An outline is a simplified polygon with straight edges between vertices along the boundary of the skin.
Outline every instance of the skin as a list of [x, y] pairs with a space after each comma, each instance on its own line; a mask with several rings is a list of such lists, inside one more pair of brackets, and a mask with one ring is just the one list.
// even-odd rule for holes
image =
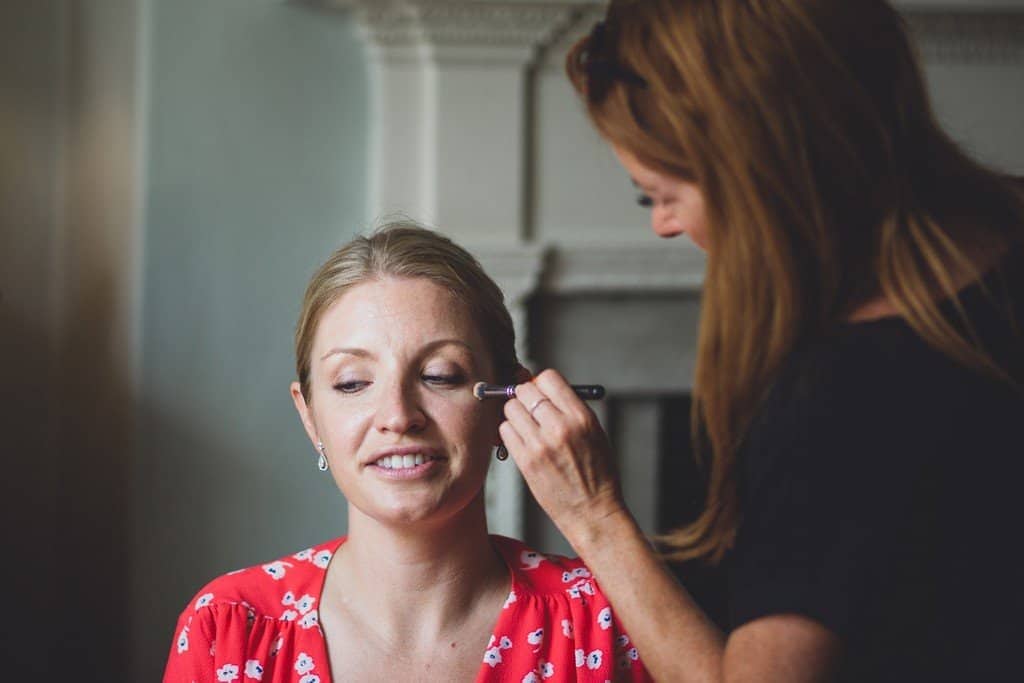
[[[750, 621], [727, 636], [720, 632], [677, 581], [654, 550], [624, 504], [613, 472], [610, 445], [593, 412], [574, 393], [563, 376], [547, 369], [530, 382], [517, 386], [517, 398], [505, 403], [505, 421], [500, 426], [500, 435], [538, 502], [596, 576], [655, 679], [683, 683], [700, 681], [759, 682], [806, 682], [831, 680], [843, 650], [840, 638], [816, 621], [797, 614], [777, 614]], [[616, 155], [637, 186], [652, 201], [651, 226], [655, 234], [666, 239], [685, 234], [700, 248], [706, 248], [708, 229], [703, 195], [695, 184], [662, 174], [643, 165], [630, 152], [616, 147]], [[885, 301], [872, 301], [856, 311], [850, 319], [865, 320], [895, 313]]]
[[663, 238], [670, 238], [685, 234], [702, 249], [707, 249], [707, 222], [703, 195], [696, 184], [660, 173], [644, 165], [630, 151], [618, 146], [612, 147], [620, 163], [629, 174], [634, 184], [651, 203], [651, 226], [654, 233]]
[[[294, 403], [313, 446], [322, 441], [333, 478], [348, 501], [349, 536], [329, 564], [319, 610], [334, 678], [367, 681], [415, 680], [426, 675], [437, 679], [472, 680], [479, 668], [487, 638], [510, 588], [507, 566], [489, 546], [483, 503], [483, 488], [492, 447], [496, 444], [500, 410], [496, 403], [476, 401], [470, 385], [481, 378], [493, 380], [493, 363], [468, 311], [445, 290], [424, 279], [382, 279], [352, 287], [325, 311], [317, 327], [311, 357], [311, 397], [307, 403], [297, 382], [290, 387]], [[414, 478], [397, 479], [375, 464], [382, 450], [409, 445], [439, 457]]]

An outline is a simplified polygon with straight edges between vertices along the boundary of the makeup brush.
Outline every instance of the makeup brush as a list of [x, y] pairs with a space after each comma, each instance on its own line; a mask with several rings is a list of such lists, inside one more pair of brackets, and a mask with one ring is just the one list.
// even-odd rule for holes
[[[478, 382], [473, 387], [473, 394], [479, 400], [494, 398], [509, 399], [515, 397], [515, 385], [502, 385], [488, 384], [484, 382]], [[605, 388], [600, 385], [571, 385], [577, 396], [584, 400], [601, 400], [605, 394]]]

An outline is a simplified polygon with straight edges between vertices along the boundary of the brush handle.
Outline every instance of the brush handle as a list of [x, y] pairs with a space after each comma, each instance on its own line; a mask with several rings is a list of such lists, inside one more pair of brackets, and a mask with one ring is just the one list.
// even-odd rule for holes
[[601, 385], [571, 385], [571, 387], [579, 398], [586, 400], [601, 400], [605, 395], [605, 388]]
[[[487, 398], [500, 398], [509, 399], [515, 397], [515, 385], [494, 385], [486, 384], [481, 382], [474, 386], [473, 391], [474, 395], [480, 400]], [[579, 398], [586, 400], [599, 400], [604, 398], [606, 392], [604, 387], [600, 385], [572, 385], [571, 387]]]

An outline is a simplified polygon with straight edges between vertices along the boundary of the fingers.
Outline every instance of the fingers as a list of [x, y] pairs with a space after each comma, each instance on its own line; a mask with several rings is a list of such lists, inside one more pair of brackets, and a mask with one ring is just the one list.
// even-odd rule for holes
[[506, 402], [504, 411], [507, 423], [530, 452], [531, 457], [543, 457], [542, 453], [575, 448], [597, 426], [596, 419], [591, 411], [575, 394], [572, 388], [558, 372], [546, 369], [534, 381], [516, 386], [516, 397]]
[[516, 387], [516, 397], [507, 403], [517, 402], [524, 406], [531, 419], [539, 424], [545, 416], [554, 418], [560, 411], [550, 396], [532, 383], [525, 383]]
[[575, 413], [586, 406], [562, 375], [555, 370], [547, 369], [542, 372], [534, 379], [533, 384], [542, 394], [550, 399], [561, 412], [570, 413]]

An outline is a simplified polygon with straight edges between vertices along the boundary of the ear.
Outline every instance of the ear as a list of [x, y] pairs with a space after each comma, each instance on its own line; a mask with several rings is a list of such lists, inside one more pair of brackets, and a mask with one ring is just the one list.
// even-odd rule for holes
[[296, 381], [291, 383], [290, 388], [291, 397], [307, 434], [315, 450], [316, 450], [319, 439], [315, 423], [310, 409], [302, 393], [300, 383]]

